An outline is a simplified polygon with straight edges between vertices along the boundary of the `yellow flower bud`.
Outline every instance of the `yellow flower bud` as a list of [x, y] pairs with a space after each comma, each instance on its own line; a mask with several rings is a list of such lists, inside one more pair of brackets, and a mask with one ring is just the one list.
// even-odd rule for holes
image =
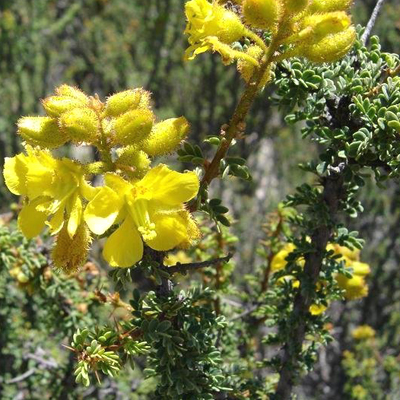
[[79, 107], [83, 107], [84, 105], [81, 100], [72, 97], [60, 96], [53, 96], [43, 99], [42, 104], [47, 114], [52, 117], [58, 117], [65, 112]]
[[353, 2], [353, 0], [313, 0], [313, 1], [309, 8], [310, 12], [315, 13], [320, 13], [336, 11], [344, 11], [348, 10], [351, 6]]
[[356, 38], [356, 32], [353, 26], [351, 26], [344, 31], [331, 35], [327, 36], [318, 42], [309, 46], [305, 46], [298, 52], [303, 56], [315, 63], [332, 62], [336, 61], [345, 56], [352, 47]]
[[134, 146], [128, 146], [117, 150], [118, 158], [116, 162], [117, 167], [121, 169], [130, 178], [137, 178], [142, 179], [149, 169], [151, 161], [145, 152], [141, 150]]
[[303, 11], [308, 7], [310, 0], [285, 0], [285, 8], [288, 13], [298, 13]]
[[61, 129], [70, 137], [71, 141], [78, 143], [83, 142], [89, 142], [93, 141], [96, 137], [98, 130], [99, 124], [99, 120], [96, 112], [91, 109], [87, 108], [78, 108], [68, 111], [61, 115], [60, 122]]
[[243, 0], [243, 14], [245, 18], [246, 23], [253, 27], [261, 29], [272, 29], [276, 28], [281, 12], [281, 3], [277, 0]]
[[17, 122], [18, 132], [25, 141], [29, 144], [46, 148], [56, 148], [64, 144], [68, 139], [64, 132], [59, 129], [57, 122], [55, 119], [48, 117], [23, 117]]
[[78, 227], [75, 235], [71, 238], [65, 225], [57, 236], [56, 242], [52, 252], [52, 259], [56, 267], [61, 269], [68, 273], [73, 273], [85, 263], [87, 259], [89, 247], [92, 240], [86, 224], [81, 223]]
[[130, 110], [149, 108], [150, 106], [150, 92], [146, 91], [142, 89], [136, 89], [134, 90], [129, 90], [114, 94], [107, 99], [105, 110], [105, 114], [108, 116], [112, 116], [116, 117]]
[[140, 142], [150, 134], [154, 120], [154, 115], [150, 110], [141, 109], [129, 111], [116, 119], [114, 124], [115, 140], [117, 144], [126, 145], [136, 144]]
[[64, 96], [74, 98], [81, 101], [82, 104], [86, 104], [89, 102], [89, 98], [84, 92], [79, 89], [75, 87], [64, 84], [57, 88], [56, 89], [55, 91], [58, 96]]
[[303, 23], [303, 27], [305, 28], [312, 27], [312, 40], [316, 42], [322, 39], [327, 36], [346, 30], [351, 24], [351, 18], [345, 12], [340, 11], [336, 12], [331, 12], [329, 13], [312, 15], [304, 18]]
[[[237, 64], [237, 68], [243, 79], [248, 83], [254, 75], [256, 68], [253, 63], [250, 62], [245, 59], [239, 59]], [[259, 61], [260, 61], [263, 55], [264, 55], [264, 51], [260, 47], [256, 45], [252, 45], [246, 50], [246, 54], [250, 56]], [[270, 72], [270, 68], [265, 72], [260, 85], [261, 88], [265, 86], [270, 79], [271, 75]]]
[[180, 144], [187, 136], [189, 129], [189, 124], [185, 117], [178, 118], [171, 118], [155, 124], [148, 139], [143, 144], [143, 150], [152, 157], [163, 155], [175, 151]]
[[240, 39], [243, 35], [244, 31], [244, 27], [238, 15], [231, 11], [223, 9], [221, 17], [218, 24], [219, 24], [218, 30], [216, 31], [218, 39], [225, 43], [229, 44], [234, 42]]

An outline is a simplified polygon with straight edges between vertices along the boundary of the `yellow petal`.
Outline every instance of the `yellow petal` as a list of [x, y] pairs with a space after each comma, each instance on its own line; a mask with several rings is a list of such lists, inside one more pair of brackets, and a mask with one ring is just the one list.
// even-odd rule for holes
[[360, 276], [365, 276], [369, 274], [370, 274], [371, 270], [369, 265], [366, 263], [355, 261], [350, 264], [350, 268], [354, 269], [353, 270], [353, 274]]
[[123, 199], [116, 194], [113, 190], [106, 186], [105, 185], [87, 205], [84, 214], [84, 218], [91, 231], [96, 234], [101, 235], [113, 225], [123, 205]]
[[188, 235], [187, 222], [179, 213], [174, 213], [170, 214], [156, 214], [151, 216], [151, 222], [155, 224], [155, 230], [157, 235], [154, 239], [146, 241], [149, 246], [155, 250], [160, 251], [166, 251], [174, 248], [186, 240]]
[[6, 157], [5, 159], [3, 175], [4, 175], [5, 182], [8, 188], [13, 194], [18, 195], [27, 194], [26, 189], [26, 175], [28, 170], [26, 164], [27, 158], [24, 154], [20, 154], [16, 156], [11, 158]]
[[116, 174], [112, 173], [108, 173], [106, 174], [105, 175], [105, 182], [106, 186], [110, 188], [121, 196], [125, 193], [132, 189], [132, 184], [127, 181], [120, 176]]
[[190, 200], [195, 197], [199, 189], [199, 181], [197, 175], [193, 172], [180, 173], [171, 170], [166, 166], [162, 164], [150, 170], [142, 180], [137, 185], [147, 188], [151, 193], [150, 195], [152, 199], [160, 201], [165, 204], [175, 206]]
[[100, 189], [101, 188], [91, 186], [86, 180], [82, 177], [81, 181], [79, 185], [81, 195], [87, 200], [89, 201], [93, 199]]
[[46, 213], [36, 210], [37, 202], [31, 202], [23, 207], [18, 217], [18, 224], [19, 228], [26, 237], [30, 239], [40, 234], [44, 227], [47, 216]]
[[48, 225], [51, 234], [54, 235], [60, 232], [64, 225], [64, 203], [63, 203], [59, 205], [58, 209], [50, 220], [50, 221], [46, 222], [46, 225]]
[[128, 216], [123, 223], [106, 241], [103, 251], [103, 256], [112, 267], [125, 267], [123, 268], [131, 267], [141, 259], [143, 255], [143, 243], [139, 234], [132, 220]]
[[81, 224], [83, 211], [82, 202], [79, 196], [77, 194], [73, 197], [72, 201], [69, 219], [67, 229], [69, 234], [71, 238], [73, 238], [76, 232], [79, 225]]

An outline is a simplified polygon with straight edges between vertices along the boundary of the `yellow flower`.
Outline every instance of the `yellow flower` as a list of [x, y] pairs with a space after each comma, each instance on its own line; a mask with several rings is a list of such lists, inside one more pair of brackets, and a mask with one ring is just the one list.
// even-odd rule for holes
[[371, 272], [369, 265], [359, 261], [360, 251], [356, 249], [352, 250], [346, 247], [335, 244], [336, 245], [328, 245], [327, 249], [332, 250], [337, 254], [342, 256], [338, 261], [344, 261], [347, 270], [353, 275], [350, 279], [341, 274], [337, 274], [336, 279], [339, 287], [344, 290], [346, 299], [351, 300], [359, 299], [368, 295], [368, 286], [364, 278]]
[[162, 164], [148, 171], [142, 180], [129, 182], [114, 174], [106, 174], [105, 179], [105, 184], [87, 206], [84, 215], [85, 220], [92, 232], [99, 235], [104, 234], [114, 223], [120, 226], [108, 237], [103, 250], [103, 255], [110, 265], [116, 267], [131, 267], [143, 257], [143, 240], [151, 248], [158, 251], [167, 251], [185, 243], [193, 237], [192, 220], [189, 214], [184, 207], [184, 203], [191, 199], [197, 194], [199, 187], [199, 182], [195, 172], [179, 173], [171, 170]]
[[352, 337], [356, 340], [362, 340], [369, 339], [375, 337], [376, 332], [373, 328], [368, 325], [362, 325], [355, 328], [352, 332]]
[[348, 278], [342, 274], [338, 274], [336, 277], [337, 282], [339, 287], [345, 291], [345, 295], [346, 299], [350, 300], [354, 300], [359, 299], [368, 295], [368, 286], [365, 281], [364, 277], [353, 274], [352, 278]]
[[211, 45], [203, 40], [209, 37], [215, 37], [223, 43], [230, 44], [238, 40], [243, 36], [245, 28], [240, 19], [235, 13], [226, 9], [216, 2], [210, 3], [206, 0], [189, 0], [185, 6], [185, 12], [188, 22], [185, 33], [189, 35], [188, 40], [191, 46], [186, 51], [185, 58], [191, 60], [197, 55], [211, 49]]
[[286, 259], [290, 253], [294, 251], [296, 247], [291, 243], [289, 243], [284, 246], [284, 248], [277, 253], [276, 254], [273, 258], [271, 264], [271, 271], [274, 272], [281, 270], [285, 268], [287, 263]]
[[55, 159], [47, 150], [40, 150], [26, 146], [27, 155], [22, 153], [12, 158], [5, 158], [4, 175], [6, 185], [13, 194], [26, 196], [26, 201], [18, 217], [18, 226], [27, 238], [31, 238], [40, 234], [46, 223], [50, 228], [50, 232], [54, 234], [58, 233], [66, 222], [68, 234], [73, 237], [82, 221], [83, 208], [82, 197], [91, 198], [96, 190], [85, 181], [84, 174], [80, 165], [68, 159]]
[[326, 311], [327, 307], [321, 304], [312, 304], [309, 308], [309, 313], [310, 311], [311, 315], [319, 315]]

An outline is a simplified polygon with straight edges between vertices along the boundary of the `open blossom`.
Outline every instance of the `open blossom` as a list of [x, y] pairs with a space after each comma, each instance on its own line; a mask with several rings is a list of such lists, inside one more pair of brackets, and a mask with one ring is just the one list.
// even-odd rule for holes
[[5, 159], [4, 172], [5, 183], [13, 194], [25, 196], [25, 203], [18, 217], [18, 226], [28, 239], [39, 235], [43, 228], [48, 225], [52, 234], [58, 234], [64, 226], [71, 238], [75, 235], [83, 217], [83, 210], [82, 197], [89, 198], [93, 196], [96, 190], [86, 182], [82, 168], [78, 163], [68, 159], [56, 159], [46, 150], [41, 150], [26, 146], [27, 154], [22, 153], [14, 157]]
[[116, 267], [130, 267], [143, 257], [143, 241], [151, 248], [158, 251], [166, 251], [188, 243], [199, 234], [195, 224], [190, 215], [184, 208], [184, 203], [195, 197], [199, 188], [199, 180], [194, 172], [179, 173], [171, 170], [165, 165], [159, 165], [148, 172], [141, 180], [129, 182], [115, 174], [105, 174], [105, 184], [86, 207], [84, 217], [89, 228], [94, 234], [103, 235], [113, 224], [119, 224], [118, 228], [107, 238], [103, 251], [103, 255], [110, 265]]
[[191, 0], [185, 4], [185, 12], [188, 22], [185, 33], [189, 35], [188, 40], [191, 46], [186, 51], [186, 58], [192, 59], [197, 55], [209, 50], [213, 47], [207, 42], [207, 38], [214, 37], [223, 43], [230, 44], [240, 39], [244, 33], [244, 26], [237, 15], [233, 12], [226, 9], [215, 1], [212, 5], [208, 0]]

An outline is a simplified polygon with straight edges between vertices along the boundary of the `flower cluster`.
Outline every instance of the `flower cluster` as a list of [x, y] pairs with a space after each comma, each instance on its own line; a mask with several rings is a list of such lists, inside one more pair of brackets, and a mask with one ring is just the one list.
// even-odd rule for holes
[[[189, 36], [188, 40], [190, 45], [186, 52], [186, 59], [192, 59], [199, 54], [210, 50], [220, 53], [224, 62], [228, 64], [238, 59], [238, 69], [245, 81], [249, 82], [255, 73], [265, 65], [260, 81], [260, 86], [265, 86], [269, 79], [270, 73], [270, 64], [290, 57], [299, 56], [304, 57], [313, 62], [330, 62], [340, 59], [349, 51], [355, 40], [356, 34], [347, 11], [352, 4], [352, 0], [244, 0], [236, 1], [235, 11], [229, 10], [217, 1], [211, 3], [207, 0], [191, 0], [186, 3], [185, 10], [188, 23], [185, 32]], [[271, 36], [268, 45], [258, 34], [259, 30], [268, 31]]]
[[[328, 251], [333, 251], [334, 255], [341, 256], [337, 258], [337, 262], [343, 262], [346, 270], [351, 276], [349, 277], [339, 273], [335, 277], [337, 284], [344, 292], [345, 299], [354, 300], [367, 296], [368, 292], [368, 286], [365, 280], [366, 275], [370, 274], [370, 269], [369, 265], [360, 261], [360, 250], [352, 250], [346, 247], [335, 244], [330, 244], [326, 247]], [[287, 264], [287, 257], [297, 248], [291, 243], [287, 243], [280, 251], [276, 253], [271, 262], [271, 272], [274, 273], [285, 269]], [[298, 288], [300, 283], [291, 275], [286, 275], [278, 278], [278, 283], [290, 280], [293, 288]], [[315, 314], [325, 311], [326, 307], [322, 307], [318, 305], [312, 305], [310, 311]], [[304, 258], [297, 261], [300, 267], [304, 268]], [[323, 287], [323, 282], [318, 282], [319, 290]]]
[[[197, 195], [200, 181], [194, 172], [178, 173], [161, 164], [151, 169], [150, 158], [172, 152], [176, 149], [187, 134], [188, 124], [185, 118], [174, 118], [156, 123], [150, 104], [150, 94], [142, 89], [130, 90], [112, 95], [104, 104], [97, 96], [90, 97], [74, 87], [63, 85], [56, 90], [56, 95], [45, 99], [42, 104], [48, 116], [40, 117], [23, 117], [18, 122], [18, 132], [25, 141], [25, 152], [5, 160], [4, 173], [5, 183], [13, 194], [24, 196], [24, 203], [18, 218], [19, 227], [26, 237], [32, 238], [40, 234], [44, 227], [48, 226], [50, 233], [58, 237], [52, 254], [55, 265], [69, 271], [76, 269], [85, 262], [93, 234], [109, 236], [104, 247], [103, 255], [110, 265], [116, 267], [130, 267], [143, 257], [144, 242], [151, 248], [158, 251], [166, 251], [174, 248], [187, 246], [199, 236], [197, 226], [183, 204]], [[85, 164], [66, 158], [55, 158], [49, 150], [69, 142], [76, 144], [86, 143], [97, 148], [101, 161]], [[91, 186], [89, 179], [95, 174], [103, 174], [105, 185], [100, 187]]]

